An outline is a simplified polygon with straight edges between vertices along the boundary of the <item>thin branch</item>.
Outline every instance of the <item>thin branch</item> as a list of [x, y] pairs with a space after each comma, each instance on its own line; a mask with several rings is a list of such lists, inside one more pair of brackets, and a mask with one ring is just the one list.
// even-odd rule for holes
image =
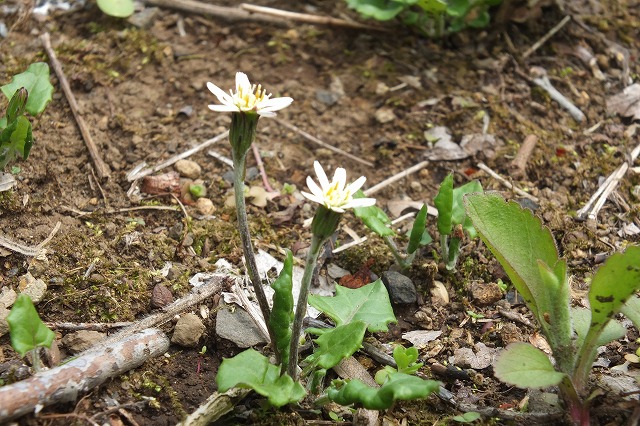
[[31, 246], [16, 242], [0, 235], [0, 246], [18, 253], [31, 257], [37, 257], [44, 252], [44, 247], [55, 235], [61, 226], [61, 222], [57, 222], [54, 228], [51, 232], [48, 237], [39, 244], [35, 246]]
[[418, 171], [427, 166], [431, 162], [427, 161], [423, 161], [397, 174], [390, 177], [368, 189], [363, 191], [365, 195], [369, 196], [389, 185], [410, 175]]
[[523, 178], [526, 174], [526, 166], [529, 159], [534, 149], [538, 139], [536, 135], [530, 134], [525, 139], [521, 145], [516, 155], [510, 164], [511, 172], [512, 175], [517, 178]]
[[483, 163], [478, 163], [477, 166], [480, 169], [484, 171], [492, 177], [497, 180], [506, 187], [510, 189], [516, 193], [537, 203], [540, 202], [538, 198], [529, 194], [522, 190], [516, 187], [511, 183], [497, 173], [492, 170], [487, 166]]
[[555, 34], [561, 29], [571, 20], [571, 16], [567, 15], [556, 25], [533, 45], [523, 53], [522, 58], [525, 59], [529, 56], [545, 43]]
[[230, 21], [247, 21], [266, 22], [285, 26], [289, 25], [290, 21], [281, 18], [268, 15], [249, 13], [251, 12], [235, 7], [230, 7], [218, 6], [192, 0], [142, 0], [144, 4], [155, 6], [183, 11], [196, 14], [213, 16]]
[[95, 167], [97, 174], [100, 179], [104, 179], [110, 177], [110, 169], [102, 159], [98, 149], [91, 136], [89, 129], [81, 115], [79, 109], [77, 102], [62, 68], [51, 45], [49, 32], [46, 32], [40, 36], [41, 42], [50, 60], [52, 66], [57, 76], [64, 93], [68, 101], [69, 105], [86, 145]]

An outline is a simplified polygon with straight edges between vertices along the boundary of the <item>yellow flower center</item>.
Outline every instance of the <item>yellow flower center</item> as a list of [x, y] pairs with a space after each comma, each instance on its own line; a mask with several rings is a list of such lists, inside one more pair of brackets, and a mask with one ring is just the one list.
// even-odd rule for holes
[[257, 110], [257, 105], [270, 97], [266, 94], [266, 90], [261, 87], [261, 85], [257, 85], [253, 84], [247, 92], [247, 87], [238, 87], [235, 96], [236, 105], [242, 110]]
[[327, 190], [325, 194], [325, 198], [328, 202], [329, 205], [334, 206], [340, 206], [344, 204], [349, 200], [350, 196], [350, 192], [347, 190], [341, 192], [338, 189], [339, 182], [333, 182], [331, 186]]

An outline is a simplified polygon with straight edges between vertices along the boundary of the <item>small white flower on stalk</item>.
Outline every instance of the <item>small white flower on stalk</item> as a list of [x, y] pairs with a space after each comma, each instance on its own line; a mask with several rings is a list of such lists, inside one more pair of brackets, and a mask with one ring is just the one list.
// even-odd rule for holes
[[237, 71], [236, 76], [236, 89], [234, 93], [231, 89], [228, 94], [211, 82], [207, 82], [207, 87], [220, 101], [221, 105], [208, 105], [211, 110], [219, 112], [254, 112], [261, 116], [268, 117], [272, 117], [276, 115], [275, 111], [283, 109], [287, 107], [292, 103], [293, 99], [289, 97], [271, 98], [271, 94], [267, 94], [265, 89], [260, 85], [251, 84], [246, 74]]
[[353, 195], [362, 187], [367, 179], [363, 176], [347, 186], [346, 181], [346, 172], [344, 168], [337, 168], [334, 173], [333, 180], [329, 182], [327, 175], [318, 161], [314, 161], [314, 167], [320, 186], [311, 177], [307, 177], [307, 185], [312, 193], [302, 192], [303, 195], [310, 200], [318, 203], [329, 209], [339, 213], [344, 213], [346, 209], [358, 207], [367, 207], [375, 204], [375, 198], [353, 198]]

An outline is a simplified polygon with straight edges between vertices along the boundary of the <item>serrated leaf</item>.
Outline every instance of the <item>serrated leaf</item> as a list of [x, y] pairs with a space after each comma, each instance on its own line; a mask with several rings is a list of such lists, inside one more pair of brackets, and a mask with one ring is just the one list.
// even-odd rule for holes
[[306, 392], [300, 383], [296, 382], [287, 374], [280, 375], [280, 367], [271, 364], [267, 358], [253, 349], [249, 349], [232, 358], [224, 359], [218, 370], [216, 380], [219, 392], [224, 392], [234, 387], [249, 388], [266, 397], [273, 406], [278, 407], [301, 400], [305, 396]]
[[551, 362], [545, 353], [528, 343], [520, 342], [516, 342], [508, 345], [506, 349], [499, 354], [494, 364], [494, 373], [497, 378], [506, 383], [523, 388], [543, 388], [559, 384], [566, 375], [555, 370]]
[[[378, 410], [383, 410], [389, 408], [396, 400], [410, 400], [427, 397], [430, 394], [439, 390], [440, 383], [436, 381], [424, 380], [417, 377], [401, 373], [393, 373], [385, 383], [379, 388], [374, 388], [370, 387], [358, 380], [352, 380], [346, 383], [339, 381], [334, 381], [332, 387], [328, 389], [327, 394], [330, 399], [335, 402], [342, 405], [347, 405], [356, 404], [367, 409]], [[341, 385], [338, 389], [335, 385]]]
[[294, 300], [292, 290], [293, 285], [292, 280], [293, 258], [291, 250], [286, 250], [286, 255], [281, 272], [278, 277], [271, 285], [274, 291], [273, 300], [273, 306], [269, 321], [269, 326], [272, 331], [275, 340], [274, 345], [281, 358], [283, 365], [288, 366], [290, 342], [292, 331], [292, 325], [294, 317]]
[[[391, 221], [382, 209], [374, 205], [373, 206], [361, 207], [357, 207], [353, 209], [355, 215], [372, 231], [382, 237], [395, 235], [395, 232], [388, 226]], [[359, 189], [354, 195], [354, 198], [363, 198], [367, 196]]]
[[434, 204], [438, 211], [437, 224], [438, 230], [441, 235], [447, 235], [451, 234], [453, 227], [452, 215], [453, 213], [453, 174], [448, 174], [441, 184], [438, 193], [434, 199]]
[[18, 295], [6, 320], [8, 322], [11, 344], [14, 349], [22, 357], [29, 351], [39, 347], [50, 347], [52, 342], [55, 337], [55, 333], [48, 328], [41, 320], [29, 296], [23, 293]]
[[426, 204], [424, 204], [416, 216], [413, 226], [411, 230], [407, 252], [408, 254], [412, 254], [420, 247], [430, 243], [432, 241], [431, 237], [426, 229], [427, 215], [428, 208]]
[[630, 320], [631, 320], [636, 328], [640, 329], [640, 298], [633, 296], [621, 307], [620, 311]]
[[107, 15], [119, 18], [125, 18], [130, 16], [135, 12], [134, 4], [133, 0], [97, 0], [97, 4], [100, 9]]
[[11, 99], [16, 91], [22, 87], [26, 89], [29, 95], [26, 106], [26, 110], [30, 115], [35, 116], [41, 113], [52, 99], [53, 87], [49, 80], [49, 68], [48, 64], [41, 62], [30, 64], [25, 72], [15, 75], [10, 83], [0, 88], [7, 98]]
[[483, 240], [502, 265], [515, 287], [522, 296], [540, 324], [549, 342], [554, 350], [571, 345], [571, 335], [569, 307], [569, 287], [566, 281], [566, 262], [559, 258], [555, 242], [548, 228], [542, 226], [541, 221], [528, 210], [522, 208], [515, 202], [506, 203], [500, 196], [493, 194], [467, 194], [464, 199], [466, 211]]
[[356, 289], [351, 289], [341, 286], [336, 286], [336, 295], [332, 297], [309, 295], [309, 304], [327, 315], [339, 326], [355, 321], [363, 321], [368, 325], [367, 329], [371, 332], [387, 331], [389, 323], [396, 321], [387, 291], [380, 279], [375, 282]]
[[367, 326], [366, 322], [360, 321], [354, 321], [352, 322], [335, 328], [329, 331], [325, 331], [320, 337], [314, 340], [318, 345], [313, 354], [306, 358], [306, 362], [315, 366], [319, 366], [325, 369], [329, 369], [335, 366], [343, 359], [353, 354], [360, 348]]

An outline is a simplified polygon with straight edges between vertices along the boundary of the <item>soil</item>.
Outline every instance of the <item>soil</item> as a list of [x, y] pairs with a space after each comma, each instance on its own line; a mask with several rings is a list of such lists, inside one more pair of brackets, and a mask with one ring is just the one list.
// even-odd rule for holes
[[[576, 213], [597, 189], [601, 180], [623, 163], [638, 140], [631, 120], [608, 112], [605, 100], [625, 88], [619, 47], [628, 49], [631, 78], [638, 78], [640, 8], [637, 2], [574, 2], [566, 6], [584, 25], [572, 21], [525, 58], [522, 54], [564, 17], [555, 5], [528, 11], [520, 23], [507, 20], [488, 29], [463, 32], [442, 40], [428, 40], [401, 26], [388, 24], [389, 33], [292, 22], [286, 25], [234, 21], [158, 8], [143, 29], [104, 15], [92, 4], [79, 10], [36, 19], [20, 1], [18, 11], [1, 16], [10, 31], [1, 44], [0, 80], [3, 84], [33, 62], [48, 60], [38, 36], [47, 30], [98, 150], [111, 172], [109, 179], [99, 179], [68, 103], [52, 71], [55, 96], [43, 114], [33, 120], [35, 143], [29, 160], [18, 163], [17, 188], [0, 194], [1, 235], [32, 246], [44, 240], [59, 221], [62, 228], [46, 246], [46, 255], [34, 258], [1, 249], [0, 287], [16, 289], [27, 271], [49, 286], [36, 310], [47, 323], [103, 323], [135, 321], [150, 314], [152, 289], [162, 283], [176, 299], [190, 292], [189, 278], [199, 272], [213, 271], [219, 258], [240, 266], [242, 253], [233, 210], [224, 203], [232, 194], [227, 165], [206, 153], [211, 149], [228, 158], [232, 156], [225, 140], [189, 157], [202, 168], [200, 178], [216, 211], [206, 218], [189, 197], [143, 193], [125, 177], [138, 163], [157, 164], [227, 130], [231, 117], [206, 108], [217, 100], [205, 87], [208, 80], [222, 88], [233, 88], [235, 71], [243, 71], [275, 96], [292, 96], [293, 104], [277, 117], [373, 166], [320, 146], [274, 120], [261, 118], [256, 142], [271, 186], [282, 194], [286, 184], [304, 190], [315, 158], [328, 170], [344, 166], [350, 177], [367, 176], [367, 188], [424, 160], [432, 142], [424, 131], [446, 125], [456, 143], [469, 134], [493, 134], [497, 145], [480, 148], [472, 157], [452, 161], [438, 160], [375, 193], [378, 206], [393, 212], [400, 201], [432, 202], [442, 179], [452, 171], [457, 185], [477, 178], [485, 189], [499, 191], [508, 199], [520, 198], [476, 166], [481, 162], [540, 200], [531, 205], [552, 231], [571, 271], [574, 302], [584, 305], [586, 282], [604, 256], [640, 240], [621, 231], [626, 225], [639, 224], [640, 173], [628, 172], [595, 221], [576, 221]], [[419, 289], [419, 303], [395, 308], [399, 323], [375, 338], [380, 344], [404, 343], [401, 334], [415, 329], [441, 330], [443, 334], [420, 350], [423, 374], [440, 379], [458, 402], [493, 411], [482, 424], [525, 424], [532, 419], [509, 420], [500, 414], [517, 408], [528, 393], [496, 381], [490, 367], [475, 370], [465, 367], [463, 376], [436, 375], [429, 367], [449, 364], [456, 348], [473, 348], [477, 342], [499, 349], [508, 341], [537, 339], [534, 329], [498, 313], [505, 301], [484, 303], [471, 292], [478, 282], [509, 282], [498, 263], [480, 241], [465, 241], [457, 273], [448, 273], [439, 261], [437, 241], [422, 252], [408, 274]], [[196, 349], [172, 345], [168, 353], [90, 391], [78, 404], [58, 404], [19, 419], [19, 424], [86, 424], [89, 417], [102, 424], [172, 425], [199, 406], [214, 390], [217, 365], [241, 350], [214, 333], [217, 297], [205, 302], [212, 313], [205, 321], [207, 328]], [[280, 195], [262, 207], [250, 205], [249, 216], [256, 246], [282, 259], [279, 248], [297, 248], [302, 259], [310, 236], [303, 223], [313, 212], [294, 196]], [[328, 412], [293, 407], [277, 411], [262, 407], [260, 399], [252, 395], [220, 424], [331, 422]], [[434, 398], [398, 405], [384, 414], [391, 424], [445, 424], [465, 410]], [[378, 276], [391, 267], [394, 259], [378, 238], [371, 236], [367, 242], [325, 260], [355, 273], [366, 264]], [[594, 424], [626, 424], [638, 403], [613, 392], [599, 392], [593, 402]], [[342, 2], [261, 0], [255, 4], [326, 16], [360, 18]], [[586, 114], [581, 123], [526, 78], [535, 66], [545, 68], [552, 83]], [[625, 338], [609, 346], [601, 356], [617, 366], [637, 350], [637, 331], [631, 328]], [[522, 176], [516, 176], [510, 163], [529, 134], [539, 138]], [[601, 82], [574, 53], [578, 45], [592, 50], [605, 76]], [[6, 335], [0, 339], [0, 363], [19, 360]], [[449, 304], [430, 294], [436, 280], [444, 284], [450, 298]], [[508, 310], [532, 318], [510, 291], [504, 297], [512, 302]], [[344, 223], [361, 235], [368, 233], [350, 214]], [[373, 372], [381, 366], [361, 353], [356, 357]], [[263, 187], [260, 175], [249, 175], [249, 186]], [[343, 229], [337, 235], [339, 245], [352, 239]], [[399, 223], [399, 235], [409, 230], [411, 220]], [[435, 221], [431, 218], [427, 228], [436, 236]], [[70, 331], [53, 327], [60, 339]], [[123, 405], [120, 411], [109, 410], [113, 401]], [[604, 374], [609, 368], [597, 367], [593, 375]], [[170, 274], [161, 273], [169, 261]], [[233, 7], [234, 1], [216, 3]]]

